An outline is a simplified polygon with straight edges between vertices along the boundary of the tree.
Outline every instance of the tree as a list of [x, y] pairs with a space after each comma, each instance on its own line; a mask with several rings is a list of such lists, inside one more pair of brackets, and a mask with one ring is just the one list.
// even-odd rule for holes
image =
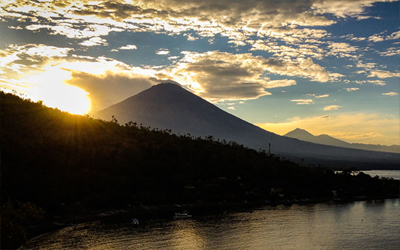
[[28, 236], [24, 226], [28, 225], [32, 221], [43, 218], [44, 211], [33, 203], [29, 202], [21, 202], [17, 201], [13, 202], [10, 200], [2, 204], [1, 209], [1, 249], [17, 248], [22, 245], [26, 243]]

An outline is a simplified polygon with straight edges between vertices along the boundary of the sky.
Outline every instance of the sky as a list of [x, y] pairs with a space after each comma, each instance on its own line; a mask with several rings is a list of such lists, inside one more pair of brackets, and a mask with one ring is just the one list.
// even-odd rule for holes
[[0, 87], [3, 91], [12, 92], [35, 101], [42, 100], [45, 105], [77, 114], [90, 114], [114, 104], [162, 82], [175, 82], [233, 115], [275, 133], [282, 135], [296, 128], [302, 128], [315, 135], [326, 134], [350, 142], [389, 145], [400, 144], [400, 32], [400, 1], [384, 0], [247, 0], [165, 0], [137, 1], [1, 0], [0, 6]]

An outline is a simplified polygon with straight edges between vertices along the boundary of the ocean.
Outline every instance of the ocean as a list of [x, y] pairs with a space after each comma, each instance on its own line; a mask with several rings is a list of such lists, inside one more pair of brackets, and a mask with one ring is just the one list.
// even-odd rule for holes
[[131, 224], [132, 215], [117, 218], [80, 224], [75, 227], [68, 227], [36, 237], [29, 242], [30, 247], [21, 249], [86, 249], [90, 250], [111, 249], [119, 250], [132, 249], [142, 250], [149, 249], [193, 250], [198, 249], [232, 250], [255, 249], [338, 249], [399, 249], [400, 243], [400, 199], [387, 199], [385, 200], [359, 201], [342, 204], [327, 203], [283, 206], [285, 205], [259, 207], [253, 210], [235, 211], [227, 211], [215, 214], [193, 214], [192, 218], [181, 220], [174, 220], [173, 215], [157, 218], [138, 218], [141, 225], [137, 226]]

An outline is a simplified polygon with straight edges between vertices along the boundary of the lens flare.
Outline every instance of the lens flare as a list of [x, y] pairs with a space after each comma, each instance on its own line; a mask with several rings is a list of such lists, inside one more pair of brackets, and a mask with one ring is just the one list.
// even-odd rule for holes
[[28, 91], [28, 95], [32, 100], [37, 101], [42, 100], [43, 104], [49, 107], [57, 108], [63, 111], [66, 111], [72, 114], [87, 114], [90, 110], [90, 106], [89, 94], [85, 91], [75, 86], [65, 84], [64, 81], [72, 77], [69, 72], [58, 67], [49, 66], [42, 73], [28, 76], [23, 80], [33, 85], [32, 89]]

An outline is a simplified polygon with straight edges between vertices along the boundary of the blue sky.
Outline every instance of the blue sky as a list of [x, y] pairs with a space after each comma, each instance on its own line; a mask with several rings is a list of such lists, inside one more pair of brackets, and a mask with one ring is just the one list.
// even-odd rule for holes
[[140, 1], [49, 1], [45, 0], [25, 1], [1, 1], [0, 30], [0, 86], [5, 91], [15, 91], [33, 100], [42, 100], [46, 105], [75, 113], [95, 112], [125, 99], [161, 82], [178, 82], [187, 89], [232, 114], [277, 134], [284, 134], [298, 127], [305, 129], [314, 134], [327, 134], [346, 141], [389, 145], [400, 144], [400, 104], [399, 97], [400, 87], [399, 48], [400, 40], [399, 1], [368, 0], [340, 1], [329, 0], [287, 1], [258, 0], [248, 1], [217, 0], [213, 1], [190, 0]]

